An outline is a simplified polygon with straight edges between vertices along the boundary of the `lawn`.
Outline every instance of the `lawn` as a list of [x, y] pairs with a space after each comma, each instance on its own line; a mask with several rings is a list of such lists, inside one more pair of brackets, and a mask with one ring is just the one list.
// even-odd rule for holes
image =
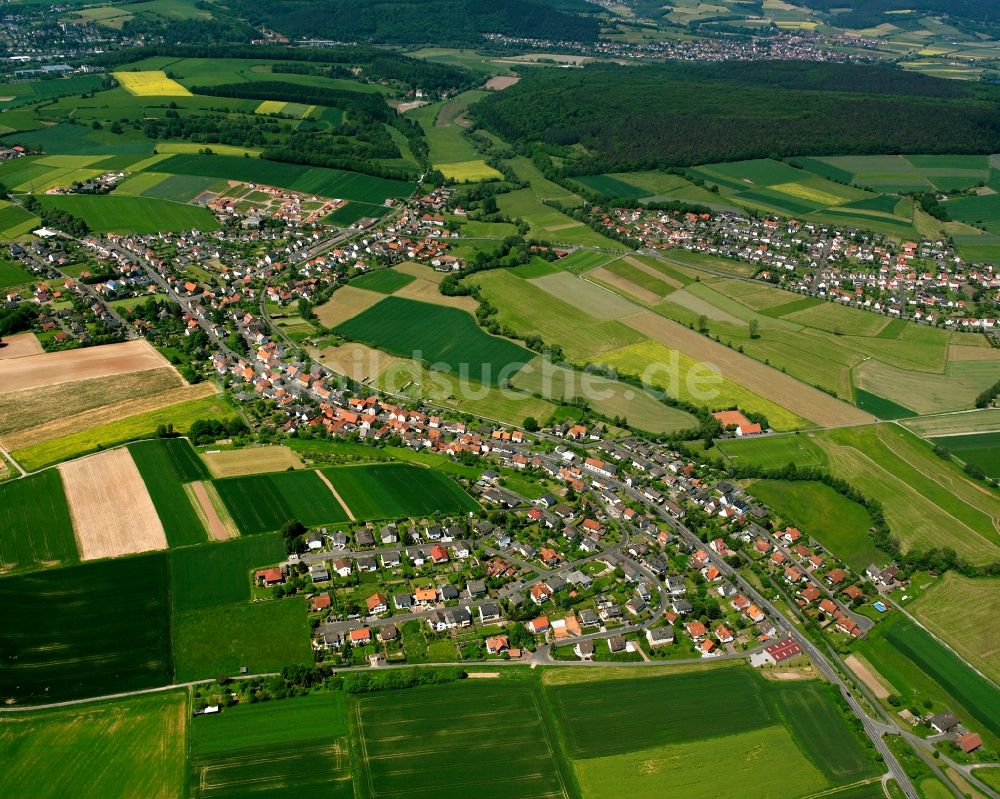
[[0, 582], [0, 604], [4, 634], [0, 641], [0, 699], [25, 704], [37, 704], [151, 688], [170, 683], [172, 675], [169, 596], [169, 575], [166, 554], [160, 553], [77, 565], [63, 569], [7, 578]]
[[357, 519], [383, 519], [443, 513], [461, 513], [476, 510], [479, 506], [458, 484], [438, 471], [409, 464], [375, 464], [359, 466], [346, 466], [329, 468], [322, 470]]
[[523, 347], [509, 340], [487, 334], [477, 324], [470, 314], [454, 308], [395, 297], [389, 297], [337, 327], [335, 332], [351, 340], [358, 341], [400, 357], [413, 358], [431, 366], [486, 385], [499, 385], [501, 380], [511, 376], [534, 356]]
[[174, 614], [226, 604], [249, 601], [251, 597], [251, 571], [281, 562], [286, 556], [283, 538], [277, 532], [237, 538], [229, 541], [212, 543], [170, 551], [169, 555], [171, 575], [171, 595]]
[[12, 571], [20, 571], [43, 567], [62, 566], [78, 562], [78, 553], [61, 477], [56, 469], [49, 469], [32, 476], [0, 484], [0, 571], [5, 575]]
[[737, 440], [718, 441], [716, 447], [725, 457], [727, 461], [737, 466], [746, 463], [766, 469], [780, 469], [791, 463], [801, 467], [823, 467], [827, 462], [826, 454], [816, 441], [814, 434], [796, 434], [778, 436]]
[[1000, 643], [994, 629], [994, 619], [1000, 599], [1000, 578], [991, 577], [968, 578], [953, 572], [947, 572], [922, 595], [908, 606], [908, 611], [937, 636], [946, 642], [971, 664], [995, 682], [1000, 683]]
[[108, 232], [146, 234], [161, 232], [182, 232], [194, 229], [205, 231], [218, 229], [219, 225], [212, 213], [205, 208], [149, 197], [130, 197], [110, 195], [44, 195], [37, 197], [43, 206], [64, 211], [84, 219], [91, 231], [98, 233]]
[[323, 481], [315, 472], [300, 470], [221, 479], [213, 481], [218, 493], [243, 536], [277, 530], [290, 520], [296, 519], [309, 526], [347, 522], [349, 517]]
[[72, 796], [82, 799], [106, 799], [110, 797], [143, 797], [147, 799], [174, 799], [185, 794], [185, 733], [187, 725], [187, 705], [182, 691], [63, 709], [0, 715], [0, 759], [4, 764], [4, 779], [0, 794], [9, 798], [56, 799]]
[[177, 682], [237, 674], [244, 665], [251, 674], [274, 672], [287, 665], [307, 665], [313, 662], [305, 603], [297, 598], [252, 603], [238, 602], [182, 612], [175, 614], [173, 624], [176, 677]]
[[185, 433], [192, 422], [198, 419], [217, 418], [228, 418], [233, 411], [222, 398], [213, 396], [191, 401], [184, 402], [132, 416], [125, 417], [120, 420], [58, 438], [13, 452], [15, 459], [29, 470], [90, 452], [100, 447], [105, 447], [131, 440], [155, 436], [155, 429], [160, 425], [173, 424], [175, 432]]
[[965, 463], [980, 466], [989, 477], [1000, 477], [1000, 432], [987, 432], [948, 436], [943, 436], [933, 439], [933, 443], [948, 450]]
[[575, 794], [568, 766], [558, 753], [558, 746], [542, 705], [538, 684], [533, 681], [469, 680], [450, 684], [358, 696], [351, 701], [361, 762], [355, 788], [359, 799], [388, 796], [404, 799], [429, 796], [507, 799], [515, 786], [516, 795], [525, 799], [568, 797]]
[[844, 497], [823, 483], [810, 481], [757, 480], [748, 488], [749, 492], [762, 501], [778, 514], [782, 524], [796, 526], [806, 534], [820, 542], [825, 548], [845, 561], [854, 571], [861, 573], [871, 563], [881, 564], [887, 556], [875, 546], [868, 531], [871, 526], [871, 519], [864, 507]]
[[352, 281], [352, 285], [357, 288], [365, 289], [389, 295], [402, 288], [415, 280], [414, 276], [391, 269], [380, 269], [367, 273]]
[[314, 694], [261, 704], [236, 705], [215, 716], [198, 716], [191, 722], [191, 784], [195, 786], [194, 797], [287, 797], [290, 791], [295, 795], [313, 795], [337, 799], [351, 799], [353, 795], [346, 734], [347, 730], [344, 695], [338, 692]]
[[170, 547], [201, 543], [206, 540], [206, 533], [202, 523], [183, 487], [183, 483], [209, 478], [208, 473], [187, 440], [178, 438], [144, 441], [129, 445], [128, 449], [141, 475], [162, 523]]

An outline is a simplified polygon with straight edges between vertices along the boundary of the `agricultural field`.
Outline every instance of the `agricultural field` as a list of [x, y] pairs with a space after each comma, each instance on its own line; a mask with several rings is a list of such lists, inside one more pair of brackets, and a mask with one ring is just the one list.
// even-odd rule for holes
[[370, 309], [382, 301], [386, 297], [378, 292], [347, 285], [336, 290], [328, 301], [316, 307], [315, 312], [320, 322], [327, 327], [336, 327]]
[[542, 203], [532, 188], [526, 188], [496, 196], [497, 204], [501, 212], [512, 219], [522, 219], [529, 224], [529, 236], [559, 244], [606, 249], [613, 251], [622, 251], [626, 248], [617, 242], [607, 238], [592, 229], [586, 224]]
[[[422, 106], [409, 112], [410, 118], [416, 121], [423, 130], [429, 147], [429, 158], [434, 168], [440, 170], [448, 177], [443, 167], [452, 167], [460, 172], [477, 162], [491, 172], [496, 172], [485, 165], [471, 141], [461, 134], [469, 123], [463, 116], [470, 104], [486, 96], [485, 91], [466, 91], [446, 101]], [[496, 177], [503, 177], [497, 173]]]
[[169, 551], [172, 607], [175, 614], [222, 605], [251, 601], [251, 571], [278, 563], [286, 557], [284, 542], [279, 533], [273, 533], [237, 538], [230, 541], [212, 543]]
[[531, 681], [465, 680], [457, 683], [351, 697], [351, 709], [361, 758], [359, 779], [355, 782], [356, 796], [367, 798], [390, 796], [406, 799], [438, 794], [469, 795], [470, 791], [482, 799], [509, 797], [512, 783], [517, 786], [517, 795], [530, 799], [574, 796], [572, 778], [562, 757], [536, 682]]
[[618, 381], [584, 372], [578, 372], [555, 366], [541, 359], [535, 359], [519, 372], [512, 380], [513, 387], [543, 395], [555, 401], [569, 401], [576, 397], [584, 397], [593, 410], [610, 418], [624, 417], [632, 427], [654, 433], [670, 433], [696, 428], [697, 420], [685, 411], [668, 406], [646, 391]]
[[181, 232], [194, 229], [205, 231], [216, 230], [219, 225], [213, 214], [205, 208], [151, 197], [128, 197], [112, 195], [47, 195], [38, 197], [43, 206], [67, 212], [82, 218], [94, 233], [106, 233], [110, 232], [145, 234], [160, 232]]
[[938, 156], [900, 155], [876, 155], [871, 156], [844, 156], [800, 159], [806, 169], [830, 178], [846, 180], [877, 192], [894, 193], [921, 191], [946, 191], [973, 186], [990, 178], [990, 156], [942, 155]]
[[355, 288], [364, 289], [388, 295], [392, 294], [413, 282], [416, 278], [403, 272], [392, 269], [380, 269], [365, 274], [351, 282]]
[[[17, 205], [4, 201], [0, 201], [0, 239], [14, 239], [29, 232], [36, 227], [40, 219]], [[29, 279], [26, 273], [13, 264], [3, 261], [0, 270], [0, 288], [22, 284]]]
[[79, 556], [61, 478], [57, 470], [50, 469], [31, 476], [0, 484], [0, 575], [46, 567], [64, 566], [78, 562]]
[[201, 454], [201, 458], [208, 467], [214, 477], [219, 478], [303, 468], [302, 462], [294, 452], [287, 447], [282, 445], [260, 447], [206, 451]]
[[881, 564], [887, 556], [874, 545], [869, 534], [871, 519], [864, 507], [847, 499], [822, 483], [809, 481], [759, 480], [749, 485], [747, 490], [755, 497], [769, 506], [780, 518], [780, 524], [794, 526], [843, 560], [858, 573], [862, 573], [870, 563]]
[[456, 483], [437, 471], [408, 464], [386, 464], [382, 465], [334, 467], [322, 470], [346, 505], [357, 519], [388, 519], [442, 513], [468, 512], [478, 508], [477, 503]]
[[639, 199], [644, 201], [683, 200], [694, 203], [702, 203], [709, 206], [719, 204], [720, 196], [694, 184], [682, 176], [665, 172], [653, 171], [618, 173], [576, 177], [574, 181], [602, 195], [630, 199]]
[[346, 522], [350, 517], [320, 477], [313, 471], [293, 471], [228, 478], [213, 481], [219, 495], [242, 535], [250, 535], [277, 530], [290, 520], [297, 519], [308, 526]]
[[128, 71], [114, 72], [113, 75], [128, 92], [139, 97], [156, 97], [167, 96], [171, 97], [190, 96], [191, 92], [181, 84], [166, 76], [162, 70], [154, 71]]
[[485, 385], [497, 385], [502, 377], [512, 375], [533, 357], [529, 351], [514, 342], [487, 334], [478, 326], [472, 316], [456, 309], [395, 297], [388, 297], [359, 315], [339, 325], [335, 332], [349, 339], [361, 342], [401, 357], [415, 357], [423, 362]]
[[779, 468], [793, 462], [801, 466], [819, 466], [848, 481], [866, 496], [878, 500], [882, 505], [892, 533], [900, 540], [904, 549], [948, 546], [973, 563], [990, 562], [1000, 554], [1000, 538], [992, 521], [1000, 515], [1000, 500], [983, 490], [954, 464], [947, 463], [933, 454], [930, 445], [898, 426], [882, 424], [799, 435], [749, 440], [720, 442], [719, 449], [727, 460], [735, 464], [749, 463], [768, 468]]
[[907, 420], [903, 424], [906, 428], [923, 437], [931, 439], [941, 436], [954, 436], [963, 434], [982, 433], [988, 433], [1000, 431], [1000, 408], [992, 408], [954, 414], [925, 417]]
[[0, 697], [3, 701], [22, 704], [38, 704], [157, 687], [171, 682], [173, 664], [170, 632], [169, 571], [165, 554], [157, 553], [124, 559], [108, 560], [0, 579], [0, 605], [5, 636], [0, 643]]
[[177, 682], [238, 674], [241, 667], [246, 666], [250, 673], [265, 673], [278, 671], [286, 665], [307, 665], [313, 662], [305, 602], [291, 598], [284, 600], [217, 604], [199, 609], [173, 613], [172, 625]]
[[504, 175], [481, 159], [439, 164], [437, 168], [447, 180], [453, 180], [460, 183], [484, 181], [489, 180], [502, 180]]
[[[31, 797], [35, 799], [59, 799], [70, 795], [84, 799], [105, 799], [112, 796], [141, 796], [150, 799], [175, 799], [183, 795], [185, 782], [184, 760], [188, 712], [186, 698], [181, 691], [95, 704], [72, 708], [0, 715], [0, 756], [4, 763], [4, 782], [0, 792], [5, 797]], [[54, 753], [58, 753], [58, 768], [52, 768]]]
[[964, 463], [981, 467], [989, 477], [1000, 477], [1000, 431], [936, 437], [931, 442], [949, 451]]
[[[36, 469], [45, 465], [93, 451], [99, 447], [106, 447], [140, 438], [153, 437], [158, 425], [173, 424], [175, 432], [184, 433], [195, 420], [213, 418], [228, 418], [233, 411], [224, 400], [213, 393], [207, 397], [200, 391], [201, 397], [195, 397], [134, 415], [121, 416], [115, 421], [103, 422], [98, 425], [11, 452], [12, 456], [27, 469]], [[133, 408], [110, 406], [120, 413], [129, 413]], [[212, 391], [211, 386], [205, 386], [207, 390]]]
[[205, 529], [182, 484], [208, 478], [208, 473], [186, 439], [166, 439], [138, 442], [127, 447], [140, 474], [163, 526], [167, 541], [171, 547], [182, 546], [204, 542], [206, 538]]
[[996, 683], [1000, 683], [1000, 645], [993, 629], [993, 621], [1000, 596], [1000, 579], [984, 577], [972, 579], [953, 572], [947, 572], [906, 609], [936, 636], [943, 640], [978, 670]]
[[333, 692], [293, 698], [265, 704], [238, 705], [217, 716], [194, 717], [190, 726], [191, 758], [190, 767], [193, 797], [243, 797], [250, 791], [254, 797], [287, 797], [289, 792], [320, 795], [332, 799], [352, 799], [354, 795], [349, 764], [345, 701], [343, 693]]

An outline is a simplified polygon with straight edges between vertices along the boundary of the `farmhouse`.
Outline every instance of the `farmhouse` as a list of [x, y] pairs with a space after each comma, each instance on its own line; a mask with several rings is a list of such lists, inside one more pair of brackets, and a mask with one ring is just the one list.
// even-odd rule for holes
[[760, 425], [752, 422], [748, 419], [740, 412], [736, 410], [714, 412], [712, 416], [718, 420], [722, 426], [724, 430], [733, 430], [738, 437], [760, 435], [763, 431]]
[[273, 568], [262, 569], [255, 572], [254, 578], [257, 583], [265, 587], [271, 587], [283, 583], [285, 579], [285, 575], [281, 567], [271, 567]]

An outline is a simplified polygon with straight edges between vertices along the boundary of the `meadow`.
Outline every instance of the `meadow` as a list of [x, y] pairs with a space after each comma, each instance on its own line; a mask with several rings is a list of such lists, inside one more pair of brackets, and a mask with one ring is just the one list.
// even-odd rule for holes
[[209, 478], [207, 471], [198, 459], [188, 440], [179, 438], [144, 441], [129, 445], [128, 449], [140, 473], [162, 523], [169, 545], [173, 547], [200, 543], [206, 541], [206, 533], [203, 525], [183, 487], [183, 483]]
[[161, 232], [181, 232], [193, 229], [207, 231], [219, 229], [219, 225], [212, 213], [205, 208], [151, 197], [129, 197], [110, 195], [43, 195], [38, 198], [43, 206], [60, 210], [82, 218], [94, 233], [108, 232], [146, 234]]
[[0, 581], [0, 604], [4, 636], [0, 643], [0, 698], [23, 704], [38, 704], [150, 688], [170, 683], [173, 671], [169, 598], [169, 573], [166, 555], [159, 553], [71, 566], [64, 569], [11, 577]]
[[[105, 799], [112, 796], [141, 796], [150, 799], [176, 799], [184, 794], [185, 774], [184, 770], [187, 715], [186, 697], [181, 691], [63, 709], [0, 715], [0, 757], [4, 764], [4, 779], [0, 795], [11, 798], [58, 799], [71, 795], [83, 799]], [[54, 768], [54, 758], [58, 758], [58, 768]]]
[[295, 598], [251, 603], [244, 601], [173, 613], [173, 624], [176, 682], [215, 678], [221, 675], [237, 675], [241, 667], [246, 667], [250, 673], [278, 672], [286, 665], [307, 665], [313, 662], [305, 602]]
[[57, 470], [50, 469], [31, 476], [0, 484], [0, 574], [46, 567], [68, 565], [78, 562], [79, 556], [61, 478]]
[[771, 508], [780, 518], [780, 524], [795, 526], [808, 536], [818, 541], [828, 550], [846, 562], [854, 571], [861, 573], [871, 563], [881, 563], [886, 555], [875, 546], [869, 533], [872, 519], [863, 506], [849, 500], [822, 483], [809, 481], [757, 480], [748, 487], [748, 491]]
[[460, 797], [474, 794], [481, 799], [498, 799], [509, 796], [513, 784], [519, 796], [528, 799], [575, 796], [573, 781], [545, 714], [537, 682], [525, 680], [469, 680], [446, 685], [364, 695], [351, 699], [352, 720], [359, 756], [359, 778], [355, 783], [356, 795], [365, 799], [389, 795], [403, 799], [435, 795]]
[[328, 468], [322, 470], [357, 519], [384, 519], [444, 513], [463, 513], [477, 509], [478, 505], [459, 485], [440, 472], [410, 464], [377, 464], [366, 466], [348, 466]]
[[354, 287], [390, 295], [417, 279], [413, 276], [393, 269], [380, 269], [365, 274], [351, 282]]
[[994, 630], [994, 618], [1000, 595], [1000, 579], [986, 577], [968, 578], [953, 572], [947, 572], [927, 590], [907, 606], [907, 610], [935, 635], [947, 643], [973, 666], [996, 683], [1000, 683], [1000, 645]]
[[351, 780], [344, 695], [338, 691], [285, 699], [278, 702], [236, 705], [215, 716], [198, 716], [190, 724], [190, 779], [194, 797], [242, 797], [251, 793], [256, 797], [287, 797], [290, 791], [296, 795], [313, 794], [334, 799], [350, 799], [354, 796]]
[[[12, 239], [31, 231], [40, 219], [19, 206], [0, 200], [0, 238]], [[14, 264], [3, 260], [0, 269], [0, 288], [23, 284], [29, 279], [27, 274]]]
[[342, 523], [348, 520], [347, 513], [317, 474], [311, 471], [293, 471], [219, 479], [214, 484], [222, 501], [243, 536], [277, 530], [290, 520], [297, 519], [309, 526]]
[[417, 357], [423, 362], [485, 385], [498, 385], [501, 378], [511, 376], [533, 357], [532, 353], [514, 342], [485, 333], [470, 314], [453, 308], [395, 297], [389, 297], [336, 327], [336, 332], [349, 339], [361, 342], [401, 357]]
[[12, 452], [15, 459], [27, 469], [37, 469], [43, 466], [126, 441], [154, 436], [159, 425], [173, 424], [176, 432], [185, 433], [194, 420], [210, 418], [227, 418], [233, 411], [221, 397], [212, 396], [182, 402], [106, 423]]
[[278, 563], [286, 557], [283, 538], [277, 532], [236, 538], [232, 540], [173, 550], [169, 552], [172, 607], [174, 614], [251, 600], [251, 571]]

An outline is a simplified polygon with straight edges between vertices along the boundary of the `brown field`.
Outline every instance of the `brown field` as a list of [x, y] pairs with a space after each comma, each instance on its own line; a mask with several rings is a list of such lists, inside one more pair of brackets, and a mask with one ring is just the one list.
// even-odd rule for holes
[[541, 288], [553, 296], [572, 305], [580, 311], [602, 321], [618, 319], [635, 311], [636, 305], [615, 293], [588, 280], [563, 271], [557, 273], [531, 279], [527, 282]]
[[141, 339], [135, 341], [36, 355], [24, 358], [0, 360], [0, 386], [15, 386], [17, 390], [49, 386], [67, 382], [165, 367], [169, 367], [167, 360], [147, 341]]
[[336, 347], [319, 348], [307, 348], [308, 353], [315, 361], [340, 374], [346, 375], [359, 382], [370, 380], [377, 380], [385, 373], [397, 365], [411, 363], [408, 360], [393, 356], [359, 343], [349, 342]]
[[858, 678], [869, 690], [877, 699], [886, 699], [890, 695], [889, 691], [869, 665], [857, 656], [852, 654], [845, 659], [845, 663]]
[[20, 450], [81, 431], [102, 426], [130, 416], [152, 411], [182, 402], [197, 400], [214, 395], [217, 389], [210, 383], [200, 383], [192, 385], [183, 385], [142, 398], [125, 400], [72, 415], [64, 415], [45, 423], [4, 436], [0, 441], [9, 450]]
[[428, 280], [437, 284], [443, 280], [445, 273], [438, 272], [428, 265], [415, 262], [404, 262], [393, 267], [394, 270], [420, 279]]
[[659, 342], [693, 359], [716, 365], [721, 371], [722, 375], [802, 417], [825, 427], [874, 421], [872, 416], [852, 406], [731, 349], [683, 326], [649, 311], [643, 311], [622, 319], [625, 324]]
[[34, 333], [29, 332], [6, 337], [0, 343], [0, 360], [10, 359], [43, 354], [44, 350]]
[[81, 560], [105, 558], [168, 548], [165, 532], [140, 474], [127, 448], [123, 447], [62, 464], [58, 467], [63, 479]]
[[723, 309], [685, 290], [681, 289], [669, 295], [661, 307], [668, 313], [671, 304], [685, 308], [701, 315], [705, 315], [709, 319], [741, 326], [741, 320]]
[[0, 436], [28, 429], [64, 418], [69, 414], [77, 414], [119, 402], [124, 398], [135, 400], [155, 395], [184, 385], [184, 381], [172, 367], [161, 368], [57, 384], [43, 391], [27, 389], [0, 394]]
[[962, 344], [950, 343], [948, 351], [948, 356], [950, 360], [962, 361], [969, 360], [1000, 360], [1000, 349], [975, 346], [970, 346], [966, 344]]
[[667, 275], [646, 263], [632, 256], [627, 256], [622, 259], [629, 264], [676, 289], [682, 289], [684, 284], [674, 278]]
[[290, 468], [296, 469], [303, 468], [304, 464], [295, 452], [283, 445], [225, 450], [203, 453], [202, 458], [214, 476], [220, 478], [279, 471], [284, 471]]
[[418, 278], [395, 292], [393, 296], [455, 308], [474, 314], [478, 306], [478, 302], [472, 296], [449, 296], [441, 294], [438, 283], [428, 279]]
[[323, 325], [330, 327], [334, 327], [356, 316], [380, 302], [387, 295], [350, 286], [345, 286], [335, 291], [330, 300], [314, 309], [317, 316]]
[[198, 481], [184, 485], [185, 490], [193, 501], [192, 504], [203, 524], [209, 533], [210, 540], [221, 541], [237, 537], [238, 531], [232, 519], [225, 510], [213, 484], [208, 481]]
[[653, 304], [661, 300], [661, 296], [603, 268], [599, 267], [588, 272], [586, 279], [602, 284], [618, 290], [646, 304]]
[[494, 76], [483, 85], [485, 89], [501, 91], [515, 84], [520, 80], [520, 76]]

